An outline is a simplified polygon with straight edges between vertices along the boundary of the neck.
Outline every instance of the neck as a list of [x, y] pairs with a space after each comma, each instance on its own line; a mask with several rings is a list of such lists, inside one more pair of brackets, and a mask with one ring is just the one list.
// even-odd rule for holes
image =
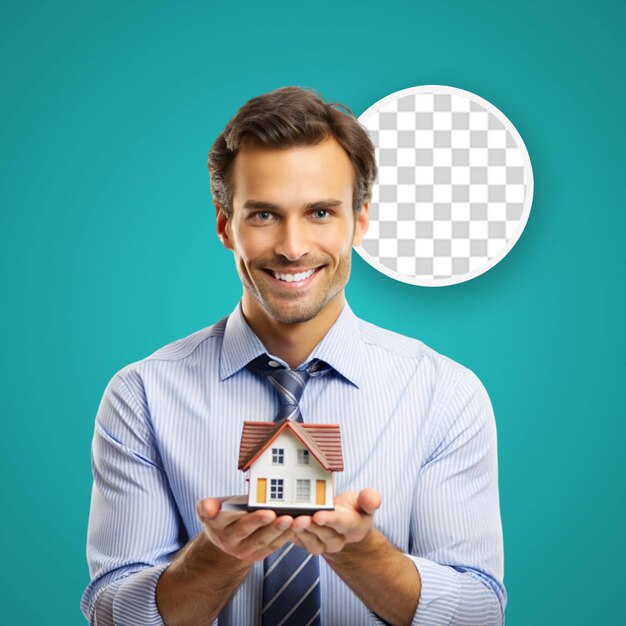
[[273, 318], [250, 297], [245, 292], [242, 301], [242, 311], [247, 322], [269, 352], [285, 361], [293, 370], [304, 362], [339, 317], [345, 303], [344, 291], [340, 291], [314, 318], [307, 321], [289, 324], [280, 322]]

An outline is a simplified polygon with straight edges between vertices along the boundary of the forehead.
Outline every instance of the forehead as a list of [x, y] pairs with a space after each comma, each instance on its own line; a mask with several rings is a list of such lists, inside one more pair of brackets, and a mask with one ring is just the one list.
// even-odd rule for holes
[[233, 198], [233, 206], [241, 205], [247, 199], [252, 198], [279, 203], [304, 202], [314, 201], [320, 197], [339, 197], [343, 200], [351, 199], [354, 180], [354, 171], [348, 155], [334, 138], [329, 138], [316, 145], [310, 146], [297, 146], [286, 148], [272, 148], [250, 144], [243, 145], [235, 159], [232, 172]]

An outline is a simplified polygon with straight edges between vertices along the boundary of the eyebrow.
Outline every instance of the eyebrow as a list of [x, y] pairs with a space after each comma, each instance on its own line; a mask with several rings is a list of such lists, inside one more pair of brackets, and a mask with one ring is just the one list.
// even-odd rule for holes
[[[245, 210], [280, 210], [280, 206], [276, 204], [259, 200], [249, 199], [244, 203], [243, 208]], [[316, 210], [333, 208], [342, 205], [342, 201], [332, 198], [311, 202], [306, 204], [303, 208], [308, 210], [311, 209]]]

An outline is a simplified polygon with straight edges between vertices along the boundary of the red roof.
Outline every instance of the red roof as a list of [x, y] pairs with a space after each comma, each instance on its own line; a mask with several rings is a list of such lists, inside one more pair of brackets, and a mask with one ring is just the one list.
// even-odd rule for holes
[[288, 429], [302, 442], [323, 468], [329, 471], [344, 471], [340, 432], [340, 426], [336, 424], [305, 424], [288, 420], [283, 420], [279, 422], [257, 422], [245, 421], [243, 429], [240, 447], [238, 469], [246, 471], [269, 446], [278, 435]]

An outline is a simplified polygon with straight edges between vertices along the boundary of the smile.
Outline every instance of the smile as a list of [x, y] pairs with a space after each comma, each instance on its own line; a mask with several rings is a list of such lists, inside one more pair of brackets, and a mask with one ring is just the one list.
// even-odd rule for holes
[[283, 290], [299, 290], [309, 286], [315, 279], [317, 275], [323, 266], [295, 272], [284, 272], [267, 269], [263, 271], [272, 278], [272, 283]]
[[272, 272], [275, 278], [282, 281], [289, 282], [298, 282], [303, 281], [310, 277], [315, 271], [315, 269], [311, 269], [306, 271], [298, 273], [282, 273], [274, 271]]

